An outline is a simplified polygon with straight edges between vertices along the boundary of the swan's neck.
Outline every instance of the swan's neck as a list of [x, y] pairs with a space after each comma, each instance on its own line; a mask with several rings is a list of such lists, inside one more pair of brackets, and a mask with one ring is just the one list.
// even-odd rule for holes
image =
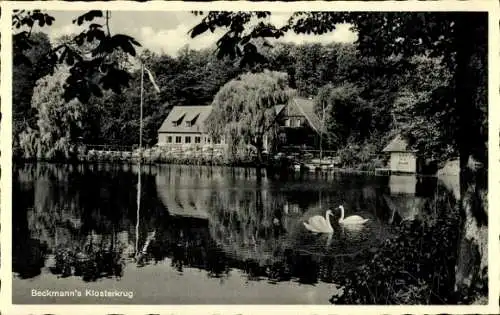
[[344, 214], [345, 216], [344, 209], [343, 207], [340, 207], [341, 213], [341, 217], [339, 221], [343, 221], [344, 219]]
[[328, 226], [331, 226], [330, 217], [329, 213], [327, 213], [325, 214], [326, 218], [326, 219]]

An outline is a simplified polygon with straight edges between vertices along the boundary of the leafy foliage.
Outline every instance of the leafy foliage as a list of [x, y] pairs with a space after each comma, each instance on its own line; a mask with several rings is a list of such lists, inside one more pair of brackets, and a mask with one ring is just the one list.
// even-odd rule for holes
[[260, 160], [263, 149], [265, 134], [271, 134], [276, 122], [277, 115], [275, 106], [287, 103], [291, 93], [288, 87], [288, 79], [286, 74], [277, 72], [266, 71], [258, 74], [247, 73], [242, 75], [237, 79], [231, 81], [224, 85], [215, 96], [213, 103], [213, 109], [207, 120], [207, 127], [210, 134], [216, 138], [224, 136], [230, 145], [234, 146], [241, 143], [255, 147], [258, 156]]
[[[25, 51], [25, 56], [28, 62], [26, 63], [15, 64], [13, 67], [13, 82], [16, 83], [12, 85], [13, 93], [13, 134], [18, 135], [22, 130], [28, 126], [34, 127], [36, 124], [35, 113], [31, 106], [31, 100], [36, 81], [42, 77], [48, 74], [48, 70], [45, 66], [45, 57], [51, 47], [48, 37], [42, 33], [33, 33], [30, 40], [34, 43], [32, 47]], [[17, 144], [17, 137], [14, 137], [14, 143]]]
[[[320, 96], [316, 98], [317, 103], [317, 114], [322, 117], [319, 101], [324, 93], [331, 94], [331, 90], [346, 88], [346, 93], [339, 93], [345, 101], [351, 103], [354, 111], [365, 111], [370, 114], [371, 119], [364, 129], [363, 136], [351, 137], [350, 131], [342, 136], [333, 134], [333, 113], [328, 112], [327, 125], [331, 132], [325, 141], [329, 141], [333, 148], [338, 148], [345, 161], [351, 166], [369, 162], [380, 149], [389, 139], [392, 133], [386, 134], [388, 128], [395, 128], [390, 123], [392, 119], [386, 105], [399, 95], [395, 90], [396, 83], [402, 85], [412, 81], [416, 91], [428, 91], [434, 85], [439, 85], [431, 75], [435, 68], [426, 65], [424, 73], [414, 67], [408, 68], [404, 75], [390, 71], [396, 62], [388, 60], [382, 64], [373, 61], [369, 62], [359, 55], [352, 44], [331, 44], [322, 46], [315, 44], [296, 45], [284, 43], [279, 43], [271, 48], [267, 47], [263, 52], [271, 70], [288, 73], [288, 86], [297, 89], [297, 94], [304, 96], [321, 91]], [[148, 68], [153, 72], [157, 82], [161, 87], [161, 93], [155, 93], [146, 80], [144, 98], [144, 143], [151, 146], [157, 142], [157, 130], [173, 105], [194, 105], [210, 103], [220, 88], [226, 83], [245, 71], [228, 58], [218, 59], [209, 49], [196, 51], [183, 47], [177, 57], [155, 54], [145, 50], [140, 57]], [[101, 98], [92, 97], [87, 104], [89, 116], [83, 121], [82, 134], [82, 142], [89, 144], [110, 144], [133, 145], [138, 142], [140, 89], [140, 70], [131, 70], [131, 85], [120, 94], [105, 91]], [[126, 54], [117, 50], [110, 56], [122, 69], [133, 69]], [[300, 71], [304, 63], [308, 63], [312, 49], [315, 55], [323, 57], [314, 61], [314, 71]], [[25, 107], [15, 106], [21, 123], [25, 117], [32, 117], [28, 114], [29, 104]], [[71, 47], [81, 53], [92, 48], [96, 45], [85, 43], [82, 47], [72, 42]], [[238, 144], [232, 154], [246, 154], [246, 144]], [[65, 36], [55, 41], [55, 45], [71, 41], [74, 36]], [[360, 98], [363, 102], [357, 105], [356, 100], [346, 99], [347, 95]], [[346, 118], [358, 127], [358, 116]], [[16, 85], [23, 82], [23, 77], [15, 77]], [[383, 68], [385, 76], [377, 77]], [[37, 126], [33, 120], [30, 126]], [[365, 156], [362, 161], [356, 158]], [[322, 75], [316, 75], [317, 69]], [[369, 106], [364, 109], [361, 105]], [[366, 152], [369, 147], [371, 153]]]
[[325, 124], [330, 135], [329, 139], [335, 147], [345, 145], [350, 137], [355, 137], [365, 139], [367, 135], [374, 128], [371, 124], [372, 120], [372, 112], [370, 111], [369, 102], [361, 97], [361, 89], [351, 84], [345, 84], [340, 86], [335, 87], [328, 85], [321, 88], [316, 99], [317, 112], [325, 111]]
[[[477, 219], [487, 217], [484, 199], [479, 198], [476, 192], [486, 191], [486, 177], [480, 174], [487, 172], [481, 166], [487, 167], [487, 105], [486, 101], [487, 89], [487, 28], [488, 14], [479, 12], [295, 12], [278, 35], [290, 30], [300, 34], [322, 34], [335, 30], [335, 26], [340, 23], [350, 23], [358, 36], [356, 44], [361, 54], [372, 57], [377, 61], [394, 56], [407, 61], [413, 56], [422, 57], [437, 58], [442, 66], [446, 68], [451, 77], [428, 94], [413, 90], [405, 91], [396, 106], [396, 110], [390, 114], [394, 117], [403, 107], [410, 108], [416, 119], [408, 126], [402, 126], [398, 122], [393, 123], [410, 139], [411, 145], [434, 158], [442, 161], [451, 155], [458, 154], [460, 159], [460, 189], [462, 196], [461, 205], [462, 213], [471, 224], [462, 224], [462, 228], [470, 235], [479, 235], [476, 230], [486, 231], [487, 227]], [[224, 25], [238, 25], [237, 32], [229, 28], [223, 36], [230, 37], [232, 41], [226, 41], [227, 46], [218, 46], [219, 55], [233, 57], [232, 50], [243, 42], [243, 30], [250, 34], [255, 24], [241, 17], [249, 13], [210, 12], [199, 23], [208, 27], [199, 31], [197, 35]], [[485, 283], [485, 266], [482, 261], [488, 251], [481, 237], [477, 236], [471, 241], [475, 245], [463, 249], [462, 259], [470, 259], [471, 262], [456, 265], [457, 269], [471, 265], [475, 266], [457, 272], [454, 290], [465, 292], [476, 284]], [[379, 94], [380, 90], [376, 88], [371, 88], [366, 91]], [[479, 167], [473, 166], [469, 161], [476, 159]], [[433, 128], [438, 130], [430, 132], [428, 128]], [[471, 270], [481, 270], [474, 274]]]
[[426, 208], [428, 220], [423, 221], [403, 222], [401, 226], [395, 227], [398, 231], [397, 236], [385, 241], [375, 254], [366, 253], [367, 263], [336, 278], [336, 282], [343, 287], [343, 295], [332, 297], [331, 302], [335, 304], [395, 304], [399, 305], [412, 304], [451, 304], [456, 303], [456, 297], [449, 288], [453, 286], [453, 277], [457, 254], [456, 250], [459, 237], [456, 227], [460, 220], [459, 212], [454, 197], [449, 194], [436, 194], [435, 200], [429, 201]]
[[[62, 43], [50, 50], [45, 57], [45, 63], [52, 73], [56, 64], [66, 63], [70, 68], [70, 74], [66, 79], [64, 87], [64, 100], [69, 101], [76, 98], [83, 103], [87, 103], [92, 96], [102, 97], [102, 90], [110, 90], [117, 93], [121, 92], [123, 88], [129, 86], [130, 76], [128, 72], [119, 68], [118, 64], [111, 57], [114, 51], [120, 50], [131, 56], [136, 56], [135, 47], [141, 46], [135, 39], [127, 35], [119, 34], [112, 35], [109, 28], [109, 13], [98, 10], [92, 10], [74, 19], [73, 23], [80, 26], [86, 23], [90, 23], [84, 31], [74, 37], [71, 41]], [[31, 39], [31, 34], [35, 25], [42, 27], [51, 25], [54, 20], [52, 16], [39, 10], [28, 11], [22, 10], [15, 10], [13, 17], [13, 28], [21, 30], [13, 35], [14, 49], [14, 65], [25, 64], [30, 66], [31, 62], [24, 53], [33, 47], [34, 43]], [[88, 51], [83, 52], [74, 48], [74, 42], [78, 47], [87, 44], [93, 44], [92, 48]], [[95, 21], [101, 19], [104, 21]]]
[[[240, 66], [245, 67], [252, 67], [257, 64], [265, 62], [266, 58], [258, 51], [257, 46], [256, 39], [278, 38], [284, 35], [284, 29], [277, 28], [264, 20], [272, 13], [264, 11], [242, 12], [226, 12], [212, 12], [202, 19], [203, 20], [190, 31], [192, 37], [198, 36], [208, 31], [212, 32], [217, 28], [226, 27], [227, 31], [217, 42], [216, 54], [220, 58], [227, 56], [232, 59], [236, 58], [240, 58]], [[250, 30], [244, 26], [256, 20], [258, 20], [254, 27]], [[264, 41], [262, 45], [269, 45], [268, 41]], [[204, 14], [201, 12], [195, 12], [195, 14]]]
[[[373, 56], [375, 63], [392, 56], [399, 56], [406, 60], [413, 56], [425, 56], [431, 58], [438, 58], [455, 78], [447, 85], [448, 91], [441, 89], [432, 95], [418, 114], [423, 118], [430, 118], [437, 114], [442, 119], [435, 125], [457, 132], [447, 132], [443, 130], [432, 137], [440, 143], [455, 143], [455, 148], [466, 149], [484, 158], [486, 133], [486, 102], [473, 102], [472, 95], [481, 98], [485, 95], [484, 90], [472, 90], [468, 87], [484, 86], [485, 74], [481, 69], [485, 69], [486, 25], [486, 15], [481, 13], [467, 13], [451, 12], [447, 13], [397, 12], [295, 12], [284, 27], [278, 28], [268, 25], [276, 37], [280, 37], [290, 30], [299, 34], [323, 34], [335, 30], [337, 24], [349, 22], [358, 34], [357, 47], [362, 55]], [[191, 36], [198, 36], [206, 31], [227, 26], [227, 31], [221, 39], [226, 44], [217, 46], [219, 56], [238, 57], [233, 51], [245, 43], [245, 34], [255, 34], [256, 27], [251, 18], [265, 20], [270, 14], [257, 15], [257, 13], [212, 11], [206, 14]], [[434, 103], [444, 104], [437, 110], [428, 110]], [[447, 128], [457, 122], [461, 123], [459, 129]], [[465, 79], [469, 76], [475, 79], [474, 85]], [[466, 133], [470, 128], [483, 131]], [[416, 141], [416, 147], [421, 150], [423, 146]], [[247, 57], [243, 51], [243, 57], [250, 58], [254, 53]], [[425, 148], [433, 149], [434, 145]], [[481, 126], [470, 125], [479, 123]], [[436, 157], [439, 153], [433, 152]], [[453, 109], [455, 103], [457, 110]]]
[[19, 136], [20, 146], [23, 152], [25, 158], [55, 159], [60, 158], [70, 158], [75, 152], [74, 144], [81, 130], [85, 109], [82, 103], [75, 99], [67, 102], [63, 99], [63, 87], [61, 82], [69, 75], [69, 71], [67, 67], [62, 67], [53, 74], [45, 77], [38, 81], [33, 93], [32, 105], [36, 112], [36, 128], [29, 127], [21, 132]]

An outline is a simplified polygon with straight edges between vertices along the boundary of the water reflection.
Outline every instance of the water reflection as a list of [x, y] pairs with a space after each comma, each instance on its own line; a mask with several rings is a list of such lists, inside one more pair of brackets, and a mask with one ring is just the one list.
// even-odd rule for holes
[[[13, 270], [20, 279], [34, 278], [46, 270], [60, 278], [73, 277], [86, 281], [96, 281], [102, 278], [118, 279], [124, 275], [124, 270], [132, 265], [145, 268], [167, 261], [177, 273], [182, 274], [186, 268], [196, 268], [204, 271], [206, 276], [220, 279], [223, 286], [224, 279], [242, 274], [247, 281], [267, 281], [269, 285], [290, 281], [305, 284], [334, 283], [336, 275], [357, 267], [385, 239], [394, 232], [390, 225], [426, 215], [426, 204], [436, 193], [436, 179], [423, 180], [412, 177], [376, 177], [336, 175], [325, 180], [313, 177], [299, 178], [290, 177], [285, 181], [265, 177], [258, 182], [253, 170], [218, 167], [164, 166], [143, 168], [141, 180], [141, 208], [138, 228], [136, 201], [138, 168], [132, 166], [27, 164], [15, 167], [13, 180]], [[340, 212], [334, 210], [333, 235], [314, 235], [304, 230], [302, 222], [314, 215], [323, 215], [326, 209], [336, 209], [341, 203], [346, 209], [346, 215], [358, 214], [371, 220], [361, 228], [346, 228], [339, 225]]]
[[422, 210], [426, 203], [429, 197], [435, 193], [437, 184], [437, 179], [432, 177], [417, 177], [413, 175], [391, 175], [389, 179], [389, 193], [384, 194], [384, 199], [390, 211], [391, 215], [388, 222], [391, 224], [395, 222], [398, 223], [406, 221], [412, 221], [416, 219], [424, 220]]

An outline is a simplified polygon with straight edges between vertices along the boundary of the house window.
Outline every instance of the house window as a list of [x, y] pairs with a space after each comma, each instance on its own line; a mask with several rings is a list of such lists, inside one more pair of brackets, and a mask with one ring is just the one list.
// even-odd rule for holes
[[182, 137], [180, 136], [176, 136], [175, 141], [175, 143], [181, 143], [182, 141]]
[[167, 139], [167, 143], [172, 143], [172, 136], [168, 136]]
[[173, 121], [172, 123], [174, 127], [177, 127], [178, 125], [177, 121]]
[[199, 144], [200, 142], [201, 144], [201, 137], [200, 136], [196, 136], [195, 139], [195, 143]]
[[186, 136], [185, 139], [185, 143], [191, 143], [191, 137], [190, 136]]
[[221, 140], [219, 139], [214, 139], [213, 142], [215, 144], [220, 144], [221, 142]]
[[296, 121], [296, 126], [299, 127], [301, 126], [302, 122], [300, 118], [299, 117]]
[[210, 145], [211, 141], [211, 140], [208, 136], [207, 139], [207, 143], [209, 143]]
[[191, 127], [192, 126], [192, 122], [190, 121], [186, 121], [186, 125], [187, 127]]
[[285, 125], [286, 127], [290, 127], [290, 119], [286, 118], [288, 119], [285, 119]]

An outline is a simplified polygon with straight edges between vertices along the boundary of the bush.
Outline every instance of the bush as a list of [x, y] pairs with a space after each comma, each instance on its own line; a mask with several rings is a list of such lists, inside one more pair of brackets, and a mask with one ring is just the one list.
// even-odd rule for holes
[[407, 222], [395, 228], [397, 236], [386, 240], [375, 253], [365, 253], [366, 262], [358, 268], [337, 276], [336, 283], [343, 288], [342, 296], [333, 296], [330, 302], [336, 304], [451, 304], [455, 302], [453, 294], [455, 274], [455, 266], [457, 254], [457, 246], [460, 222], [460, 216], [453, 197], [448, 195], [440, 196], [434, 201], [427, 204], [429, 219], [424, 221]]
[[[255, 164], [255, 155], [248, 148], [242, 148], [234, 153], [237, 153], [229, 157], [222, 148], [215, 148], [208, 150], [202, 150], [202, 148], [173, 148], [156, 146], [150, 149], [136, 150], [132, 153], [126, 152], [115, 152], [95, 150], [88, 150], [84, 147], [80, 146], [71, 151], [71, 156], [63, 157], [58, 158], [62, 161], [68, 161], [73, 157], [82, 162], [108, 162], [117, 163], [138, 162], [140, 158], [142, 163], [160, 163], [177, 164], [200, 165], [225, 165], [240, 166], [245, 165], [250, 166]], [[27, 151], [20, 148], [13, 152], [14, 158], [22, 160], [35, 159], [35, 156], [23, 156]], [[51, 161], [55, 161], [57, 157], [44, 158], [44, 160]]]
[[360, 170], [371, 171], [375, 170], [375, 168], [384, 166], [384, 161], [378, 157], [379, 151], [378, 147], [373, 144], [366, 143], [361, 145], [357, 144], [349, 144], [342, 148], [338, 150], [338, 156], [340, 159], [343, 167], [359, 169]]

